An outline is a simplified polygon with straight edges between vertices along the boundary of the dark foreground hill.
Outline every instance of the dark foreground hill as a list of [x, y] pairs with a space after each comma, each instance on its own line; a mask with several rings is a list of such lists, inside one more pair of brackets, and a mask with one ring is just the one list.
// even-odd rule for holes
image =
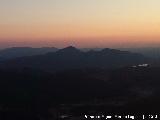
[[46, 71], [56, 71], [72, 69], [87, 68], [108, 68], [106, 69], [117, 68], [127, 66], [135, 65], [139, 64], [148, 63], [149, 61], [149, 59], [140, 54], [117, 50], [113, 49], [109, 49], [107, 48], [100, 51], [93, 51], [83, 52], [78, 49], [71, 46], [60, 50], [56, 52], [51, 52], [44, 55], [39, 55], [27, 57], [23, 57], [6, 61], [0, 63], [0, 68], [29, 68], [40, 69]]
[[58, 116], [65, 114], [73, 116], [83, 116], [83, 118], [86, 113], [90, 114], [103, 113], [124, 113], [126, 112], [143, 114], [146, 113], [152, 114], [153, 113], [159, 112], [160, 104], [159, 102], [160, 98], [160, 89], [159, 87], [160, 83], [159, 78], [160, 80], [160, 68], [146, 67], [128, 67], [110, 71], [102, 69], [80, 69], [51, 74], [52, 73], [43, 72], [39, 70], [27, 69], [19, 70], [0, 70], [0, 78], [1, 76], [0, 85], [0, 118], [7, 120], [13, 119], [20, 120], [31, 120], [37, 118], [43, 118], [46, 120], [51, 119], [55, 120], [55, 113]]
[[26, 47], [12, 47], [14, 48], [9, 48], [1, 50], [0, 51], [0, 57], [4, 58], [3, 59], [3, 60], [8, 59], [12, 59], [14, 58], [27, 56], [40, 55], [45, 54], [49, 52], [54, 52], [58, 50], [57, 48], [51, 47], [36, 48]]

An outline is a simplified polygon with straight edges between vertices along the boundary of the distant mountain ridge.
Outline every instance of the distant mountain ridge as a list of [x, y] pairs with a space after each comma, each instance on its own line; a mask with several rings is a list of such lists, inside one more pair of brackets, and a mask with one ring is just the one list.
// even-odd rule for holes
[[11, 59], [19, 57], [29, 56], [38, 55], [45, 54], [49, 52], [54, 52], [58, 50], [58, 48], [52, 47], [46, 47], [38, 48], [24, 47], [11, 47], [13, 48], [8, 48], [1, 50], [0, 51], [0, 58], [7, 59]]
[[72, 69], [87, 68], [109, 68], [107, 69], [113, 68], [117, 68], [132, 65], [146, 63], [149, 61], [146, 57], [140, 54], [128, 52], [129, 51], [123, 51], [112, 49], [107, 48], [100, 51], [92, 51], [84, 52], [72, 46], [70, 46], [63, 49], [61, 49], [55, 52], [50, 52], [43, 55], [38, 55], [26, 57], [17, 58], [12, 60], [8, 60], [3, 62], [1, 62], [0, 67], [4, 67], [9, 68], [7, 67], [16, 68], [22, 68], [27, 67], [32, 68], [45, 70], [50, 71], [55, 71]]
[[143, 48], [122, 48], [124, 49], [121, 48], [120, 50], [125, 50], [133, 52], [139, 53], [146, 56], [153, 58], [158, 59], [160, 58], [160, 47], [143, 47], [145, 48], [141, 47]]

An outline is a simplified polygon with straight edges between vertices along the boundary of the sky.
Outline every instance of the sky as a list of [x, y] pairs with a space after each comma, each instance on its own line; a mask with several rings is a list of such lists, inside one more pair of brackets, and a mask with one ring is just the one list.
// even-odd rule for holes
[[8, 47], [23, 46], [40, 47], [45, 46], [64, 47], [70, 45], [78, 47], [133, 47], [156, 46], [160, 46], [160, 0], [0, 0], [0, 47]]

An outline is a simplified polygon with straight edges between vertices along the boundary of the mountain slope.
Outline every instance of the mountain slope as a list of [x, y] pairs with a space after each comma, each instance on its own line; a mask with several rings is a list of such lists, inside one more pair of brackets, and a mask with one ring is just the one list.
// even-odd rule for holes
[[71, 46], [66, 48], [65, 48], [53, 53], [51, 52], [44, 55], [39, 55], [27, 57], [24, 57], [6, 61], [0, 63], [0, 67], [11, 68], [21, 68], [28, 67], [32, 68], [45, 70], [50, 71], [65, 70], [69, 69], [88, 68], [116, 68], [133, 65], [138, 64], [146, 63], [150, 61], [145, 57], [142, 55], [135, 53], [131, 53], [129, 52], [112, 49], [104, 49], [100, 51], [95, 51], [83, 52], [78, 49]]

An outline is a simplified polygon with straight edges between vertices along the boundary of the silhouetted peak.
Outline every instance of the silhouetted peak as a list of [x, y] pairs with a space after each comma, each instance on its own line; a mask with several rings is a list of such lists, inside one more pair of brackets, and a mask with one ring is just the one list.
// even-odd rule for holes
[[61, 49], [57, 52], [60, 52], [71, 53], [78, 52], [82, 52], [80, 50], [72, 46], [68, 46], [68, 47]]
[[62, 49], [64, 49], [67, 50], [65, 49], [70, 50], [77, 50], [77, 48], [72, 46], [68, 46], [68, 47]]

